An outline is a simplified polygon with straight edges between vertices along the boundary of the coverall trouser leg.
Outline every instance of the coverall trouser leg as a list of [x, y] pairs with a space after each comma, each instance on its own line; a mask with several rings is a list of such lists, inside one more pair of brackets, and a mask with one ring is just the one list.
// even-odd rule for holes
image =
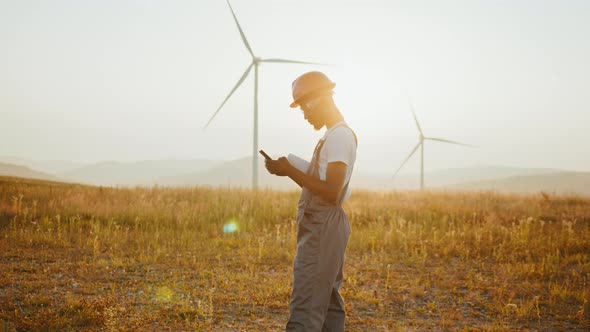
[[344, 331], [344, 322], [345, 314], [344, 303], [339, 293], [339, 288], [342, 282], [342, 269], [344, 261], [344, 254], [350, 233], [349, 221], [341, 207], [335, 207], [321, 213], [309, 214], [305, 213], [298, 223], [298, 236], [297, 253], [294, 264], [294, 280], [290, 306], [290, 317], [286, 327], [286, 331], [303, 331], [307, 332], [334, 331]]

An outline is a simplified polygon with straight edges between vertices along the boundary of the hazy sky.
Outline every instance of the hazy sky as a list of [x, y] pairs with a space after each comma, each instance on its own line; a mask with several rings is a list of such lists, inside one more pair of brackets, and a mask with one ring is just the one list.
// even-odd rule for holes
[[[348, 122], [359, 135], [358, 170], [394, 171], [416, 143], [418, 134], [403, 90], [410, 95], [425, 134], [478, 145], [477, 150], [439, 143], [426, 143], [426, 170], [487, 164], [527, 167], [546, 167], [590, 171], [590, 1], [413, 1], [233, 0], [232, 6], [256, 55], [265, 58], [284, 58], [335, 64], [325, 67], [284, 64], [263, 64], [260, 68], [259, 103], [259, 146], [274, 157], [291, 152], [309, 158], [320, 134], [304, 121], [300, 111], [288, 108], [291, 98], [290, 84], [297, 75], [309, 70], [323, 70], [337, 83], [335, 99]], [[252, 154], [253, 94], [254, 78], [251, 74], [206, 131], [201, 129], [251, 62], [225, 0], [157, 1], [141, 0], [129, 1], [52, 1], [0, 0], [0, 156], [70, 160], [83, 162], [177, 158], [234, 159]], [[405, 173], [418, 171], [418, 154], [405, 168]]]

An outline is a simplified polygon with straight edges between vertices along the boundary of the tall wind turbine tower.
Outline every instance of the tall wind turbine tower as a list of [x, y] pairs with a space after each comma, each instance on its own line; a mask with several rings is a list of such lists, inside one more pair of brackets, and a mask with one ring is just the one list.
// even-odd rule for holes
[[420, 160], [420, 190], [424, 190], [424, 143], [426, 140], [443, 142], [448, 143], [470, 147], [474, 147], [475, 146], [444, 139], [440, 138], [428, 137], [424, 136], [423, 132], [419, 123], [416, 116], [411, 100], [409, 100], [409, 104], [417, 127], [419, 132], [419, 139], [417, 144], [406, 158], [399, 167], [394, 174], [394, 178], [395, 177], [408, 160], [409, 160], [420, 146], [421, 159]]
[[261, 63], [283, 63], [306, 64], [321, 65], [318, 63], [273, 58], [265, 59], [255, 56], [251, 48], [239, 23], [231, 5], [228, 0], [226, 1], [230, 9], [244, 44], [246, 48], [252, 57], [252, 61], [230, 92], [218, 108], [213, 114], [203, 129], [206, 129], [227, 101], [247, 77], [253, 66], [254, 68], [254, 113], [253, 136], [252, 163], [252, 188], [257, 190], [258, 184], [258, 102], [258, 68]]

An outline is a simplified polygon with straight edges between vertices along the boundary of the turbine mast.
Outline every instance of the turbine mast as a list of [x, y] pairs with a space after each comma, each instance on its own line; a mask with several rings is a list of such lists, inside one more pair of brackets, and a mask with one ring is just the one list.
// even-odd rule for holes
[[424, 141], [422, 138], [421, 145], [421, 173], [420, 186], [420, 190], [423, 191], [424, 189]]
[[226, 0], [240, 34], [242, 40], [245, 46], [252, 58], [252, 62], [246, 70], [233, 88], [203, 128], [206, 129], [238, 87], [243, 83], [253, 66], [255, 71], [254, 94], [253, 144], [252, 165], [252, 186], [253, 190], [257, 190], [258, 186], [258, 70], [259, 64], [263, 62], [276, 63], [307, 64], [318, 65], [323, 65], [318, 63], [276, 58], [268, 59], [262, 59], [255, 56], [238, 21], [229, 0]]
[[253, 137], [252, 172], [252, 186], [253, 190], [258, 190], [258, 160], [257, 156], [258, 150], [258, 69], [259, 63], [255, 58], [254, 62], [255, 66], [254, 70], [255, 74], [254, 95], [254, 122]]

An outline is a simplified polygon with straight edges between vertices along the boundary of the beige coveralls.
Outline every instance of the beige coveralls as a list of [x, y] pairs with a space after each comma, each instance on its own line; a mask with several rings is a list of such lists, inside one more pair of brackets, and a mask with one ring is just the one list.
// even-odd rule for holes
[[[349, 221], [341, 205], [343, 197], [348, 187], [348, 182], [341, 191], [337, 204], [328, 203], [304, 187], [299, 201], [297, 217], [298, 224], [297, 239], [297, 251], [294, 263], [294, 279], [290, 305], [290, 316], [285, 331], [344, 331], [345, 313], [344, 302], [338, 291], [343, 278], [342, 272], [344, 260], [344, 255], [350, 233], [350, 226]], [[314, 154], [307, 173], [319, 178], [319, 156], [325, 140], [320, 140], [315, 149]]]

